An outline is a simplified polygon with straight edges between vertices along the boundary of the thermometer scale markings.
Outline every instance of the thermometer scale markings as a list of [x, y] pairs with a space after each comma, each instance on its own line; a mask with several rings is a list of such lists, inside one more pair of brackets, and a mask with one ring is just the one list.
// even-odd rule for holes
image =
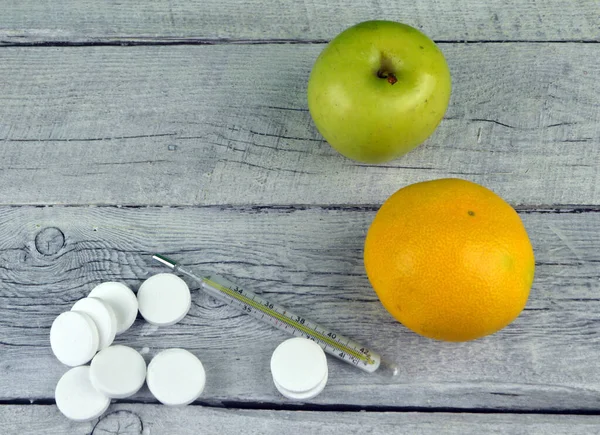
[[232, 297], [242, 303], [250, 306], [269, 316], [273, 317], [285, 324], [309, 336], [314, 336], [331, 347], [340, 351], [347, 353], [351, 356], [367, 364], [374, 364], [375, 361], [362, 353], [348, 347], [349, 339], [345, 346], [340, 343], [330, 338], [317, 331], [317, 325], [315, 325], [314, 332], [309, 328], [298, 322], [284, 315], [280, 314], [271, 308], [273, 304], [265, 300], [269, 306], [263, 305], [255, 302], [254, 297], [251, 299], [244, 295], [242, 290], [238, 291], [231, 289], [209, 279], [204, 278], [206, 282]]

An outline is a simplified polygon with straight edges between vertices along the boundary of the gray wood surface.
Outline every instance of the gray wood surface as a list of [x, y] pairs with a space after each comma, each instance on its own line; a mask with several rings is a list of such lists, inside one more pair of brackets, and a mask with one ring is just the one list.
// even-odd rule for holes
[[[394, 434], [419, 435], [478, 435], [482, 434], [541, 435], [592, 435], [600, 433], [600, 416], [572, 416], [507, 414], [501, 415], [437, 413], [352, 413], [328, 412], [240, 410], [231, 409], [227, 410], [206, 408], [195, 406], [184, 408], [172, 408], [156, 405], [111, 405], [107, 414], [101, 420], [84, 423], [72, 423], [65, 419], [53, 406], [0, 406], [0, 432], [4, 435], [45, 435], [49, 433], [61, 435], [153, 435], [158, 434], [181, 435], [240, 433], [251, 435], [279, 435], [283, 433], [292, 433], [318, 435], [340, 435], [357, 434], [381, 435]], [[14, 421], [30, 422], [26, 427], [15, 426]]]
[[282, 40], [303, 41], [329, 39], [346, 28], [360, 21], [378, 18], [402, 21], [420, 28], [437, 40], [485, 40], [512, 41], [584, 40], [599, 41], [600, 7], [596, 0], [563, 1], [559, 0], [495, 0], [491, 1], [463, 0], [449, 2], [443, 0], [423, 1], [335, 0], [324, 2], [315, 1], [221, 0], [160, 0], [145, 2], [129, 0], [114, 2], [87, 0], [56, 0], [48, 3], [35, 0], [4, 0], [0, 18], [0, 44], [25, 44], [51, 42], [82, 43], [91, 42], [118, 43], [126, 41], [147, 43], [207, 40], [213, 41], [268, 40]]
[[[596, 0], [456, 0], [382, 1], [154, 0], [150, 2], [81, 0], [6, 0], [0, 4], [0, 434], [279, 434], [283, 433], [314, 434], [600, 434], [599, 312], [600, 250], [600, 3]], [[50, 353], [48, 334], [52, 319], [104, 280], [119, 280], [136, 289], [150, 274], [166, 271], [149, 260], [152, 252], [163, 252], [198, 268], [215, 271], [374, 348], [401, 365], [401, 374], [393, 380], [370, 376], [331, 359], [329, 383], [322, 394], [302, 405], [285, 400], [272, 385], [268, 365], [271, 352], [286, 336], [198, 292], [189, 315], [180, 324], [165, 328], [151, 327], [141, 319], [116, 341], [140, 350], [147, 360], [163, 348], [178, 346], [194, 351], [205, 364], [209, 383], [196, 405], [178, 409], [157, 405], [146, 387], [126, 402], [112, 405], [106, 417], [90, 423], [71, 423], [53, 405], [54, 385], [66, 369]], [[412, 334], [386, 313], [370, 287], [363, 268], [362, 243], [378, 206], [397, 189], [414, 181], [459, 176], [488, 186], [518, 208], [535, 247], [537, 270], [531, 297], [524, 312], [514, 323], [491, 337], [461, 344], [436, 342]], [[359, 21], [378, 18], [402, 21], [417, 27], [436, 40], [448, 59], [454, 86], [449, 110], [437, 131], [425, 144], [401, 159], [381, 165], [362, 165], [339, 156], [317, 133], [307, 112], [306, 85], [313, 62], [328, 40]]]
[[[442, 343], [419, 337], [398, 324], [380, 305], [364, 274], [362, 255], [363, 238], [375, 212], [368, 209], [345, 210], [277, 208], [247, 209], [229, 208], [5, 207], [0, 209], [1, 272], [0, 297], [0, 399], [52, 399], [56, 382], [66, 369], [50, 354], [48, 334], [52, 320], [103, 280], [121, 280], [136, 290], [146, 277], [166, 269], [151, 263], [150, 253], [163, 252], [199, 269], [222, 273], [233, 281], [372, 347], [401, 366], [400, 376], [392, 380], [365, 374], [330, 358], [330, 378], [325, 392], [309, 402], [318, 405], [509, 410], [594, 410], [600, 408], [600, 373], [591, 362], [600, 359], [597, 334], [600, 309], [597, 293], [600, 276], [600, 213], [525, 212], [521, 214], [533, 242], [537, 261], [536, 278], [526, 310], [513, 324], [491, 337], [467, 343]], [[148, 359], [163, 348], [179, 346], [191, 350], [201, 358], [207, 370], [207, 387], [199, 402], [221, 406], [257, 403], [290, 404], [276, 392], [270, 377], [269, 362], [272, 351], [287, 336], [198, 292], [194, 294], [192, 311], [180, 324], [163, 328], [152, 327], [139, 318], [133, 328], [116, 340], [144, 352]], [[145, 388], [132, 400], [154, 401]]]
[[401, 159], [378, 166], [358, 164], [337, 154], [318, 134], [306, 109], [306, 87], [309, 71], [323, 44], [118, 47], [6, 48], [0, 50], [0, 193], [0, 204], [136, 204], [140, 205], [281, 204], [379, 204], [400, 187], [413, 182], [449, 176], [467, 178], [490, 187], [513, 204], [540, 206], [561, 204], [600, 205], [600, 83], [599, 44], [504, 44], [442, 44], [453, 74], [454, 90], [446, 118], [427, 143]]

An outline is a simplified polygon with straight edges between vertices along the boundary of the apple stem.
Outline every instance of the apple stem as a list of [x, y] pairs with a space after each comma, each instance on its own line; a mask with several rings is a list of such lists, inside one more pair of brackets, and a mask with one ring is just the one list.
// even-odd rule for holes
[[379, 71], [378, 71], [377, 75], [379, 78], [383, 78], [387, 79], [388, 83], [391, 83], [389, 84], [393, 85], [398, 82], [397, 78], [394, 73], [389, 73], [381, 70]]

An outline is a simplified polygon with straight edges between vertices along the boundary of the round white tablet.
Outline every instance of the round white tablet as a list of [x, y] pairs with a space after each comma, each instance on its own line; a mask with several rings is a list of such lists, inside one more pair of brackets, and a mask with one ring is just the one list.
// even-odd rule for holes
[[198, 398], [204, 389], [206, 378], [205, 371], [201, 362], [195, 355], [183, 349], [174, 348], [162, 351], [153, 358], [148, 366], [147, 377], [147, 384], [151, 392], [162, 404], [175, 406], [178, 405], [186, 405]]
[[166, 326], [175, 324], [185, 317], [189, 310], [191, 305], [191, 297], [189, 288], [183, 280], [174, 274], [166, 273], [160, 273], [149, 278], [142, 283], [137, 293], [139, 305], [139, 310], [144, 319], [150, 323], [159, 326]]
[[109, 304], [115, 313], [117, 321], [117, 334], [122, 333], [129, 329], [136, 319], [138, 310], [138, 302], [136, 297], [129, 287], [119, 282], [104, 282], [97, 286], [90, 292], [89, 296], [101, 299]]
[[298, 393], [287, 390], [280, 385], [274, 380], [274, 383], [279, 392], [286, 397], [290, 399], [299, 400], [306, 400], [311, 399], [315, 397], [322, 392], [326, 385], [328, 380], [328, 373], [320, 384], [314, 388], [308, 391], [302, 393]]
[[93, 320], [85, 313], [73, 311], [69, 311], [61, 314], [55, 319], [51, 327], [50, 334], [50, 340], [52, 351], [59, 361], [69, 366], [77, 366], [87, 363], [97, 353], [99, 346], [99, 335], [98, 330]]
[[274, 382], [279, 391], [287, 397], [294, 399], [306, 399], [314, 397], [321, 392], [327, 382], [328, 374], [327, 360], [323, 349], [317, 344], [311, 340], [299, 337], [285, 340], [276, 348], [271, 359], [271, 370]]
[[142, 386], [146, 377], [146, 364], [142, 355], [132, 348], [121, 345], [114, 345], [100, 351], [93, 359], [90, 366], [90, 376], [92, 384], [97, 390], [110, 398], [126, 398], [136, 393]]
[[82, 312], [90, 316], [96, 325], [99, 335], [99, 349], [103, 349], [109, 346], [114, 340], [117, 328], [117, 323], [116, 316], [113, 309], [108, 304], [108, 303], [98, 298], [92, 297], [87, 297], [76, 302], [71, 309], [73, 311]]
[[58, 382], [55, 391], [55, 398], [58, 409], [69, 419], [81, 422], [91, 420], [96, 418], [103, 414], [107, 409], [110, 403], [110, 399], [99, 392], [93, 387], [90, 381], [90, 366], [80, 366], [71, 369], [62, 376]]

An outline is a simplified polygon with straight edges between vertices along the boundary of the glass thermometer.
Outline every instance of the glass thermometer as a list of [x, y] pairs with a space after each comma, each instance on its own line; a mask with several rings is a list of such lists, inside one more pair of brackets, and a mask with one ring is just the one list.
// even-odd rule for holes
[[205, 292], [219, 300], [233, 307], [292, 335], [306, 338], [312, 340], [321, 346], [325, 352], [360, 369], [369, 373], [375, 373], [393, 377], [398, 374], [398, 367], [394, 364], [383, 360], [379, 354], [340, 334], [334, 332], [304, 317], [290, 311], [258, 295], [240, 287], [222, 277], [214, 275], [199, 276], [163, 255], [155, 254], [152, 258], [171, 268], [174, 272], [178, 272], [200, 283], [201, 287]]

